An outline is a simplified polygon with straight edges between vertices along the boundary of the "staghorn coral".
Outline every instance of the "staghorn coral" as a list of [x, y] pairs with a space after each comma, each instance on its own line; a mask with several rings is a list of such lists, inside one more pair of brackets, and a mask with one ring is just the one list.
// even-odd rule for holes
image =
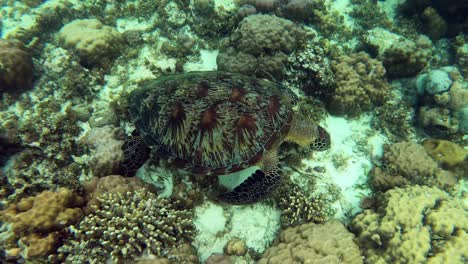
[[365, 263], [461, 263], [468, 258], [468, 251], [467, 244], [463, 242], [468, 238], [466, 231], [468, 227], [467, 219], [468, 215], [466, 206], [461, 199], [451, 197], [446, 193], [434, 187], [420, 186], [411, 186], [404, 188], [397, 188], [390, 190], [383, 194], [383, 198], [376, 210], [365, 210], [354, 218], [351, 225], [366, 258]]
[[131, 260], [145, 252], [164, 257], [170, 249], [175, 248], [178, 244], [191, 239], [193, 235], [192, 212], [182, 208], [180, 201], [160, 198], [146, 190], [141, 189], [133, 192], [119, 193], [106, 193], [99, 197], [101, 207], [84, 218], [79, 225], [73, 228], [75, 230], [72, 238], [66, 240], [63, 246], [58, 249], [58, 259], [63, 259], [67, 262], [92, 263], [103, 263], [109, 259], [119, 263], [125, 260]]
[[80, 58], [82, 63], [87, 66], [90, 66], [102, 63], [107, 58], [113, 58], [117, 56], [124, 47], [124, 40], [120, 33], [115, 29], [111, 27], [103, 25], [98, 19], [76, 19], [65, 25], [59, 32], [59, 40], [64, 47], [74, 50]]
[[348, 55], [344, 55], [339, 57], [331, 63], [331, 68], [335, 76], [336, 86], [335, 90], [329, 95], [328, 102], [330, 110], [333, 114], [347, 115], [351, 117], [357, 116], [363, 112], [370, 110], [374, 107], [384, 104], [390, 95], [390, 86], [385, 77], [385, 69], [379, 61], [371, 58], [367, 53], [361, 52]]
[[80, 141], [93, 149], [89, 162], [89, 166], [94, 176], [100, 177], [113, 174], [119, 174], [121, 169], [120, 165], [124, 156], [121, 148], [124, 143], [124, 132], [122, 129], [109, 126], [103, 126], [105, 127], [95, 128], [86, 133]]
[[297, 185], [291, 182], [287, 186], [283, 185], [279, 191], [280, 195], [277, 199], [277, 204], [281, 211], [281, 223], [283, 227], [293, 226], [309, 222], [322, 223], [328, 220], [329, 216], [333, 215], [333, 211], [327, 204], [326, 199], [320, 196], [316, 197], [307, 194]]
[[354, 263], [363, 263], [359, 248], [353, 240], [355, 236], [347, 230], [342, 224], [337, 221], [333, 221], [318, 225], [313, 223], [302, 224], [296, 227], [290, 227], [282, 231], [279, 235], [276, 242], [273, 246], [266, 250], [262, 257], [257, 263], [260, 264], [279, 264], [308, 263], [312, 264], [319, 263], [345, 263], [349, 264]]
[[0, 38], [0, 99], [5, 92], [12, 93], [19, 93], [22, 91], [27, 90], [32, 88], [33, 66], [32, 57], [28, 50], [20, 41], [12, 39], [4, 39]]
[[418, 184], [432, 186], [434, 185], [443, 188], [451, 188], [457, 181], [457, 176], [447, 171], [440, 169], [435, 161], [429, 156], [421, 145], [407, 141], [405, 142], [400, 142], [390, 145], [384, 146], [384, 153], [382, 159], [382, 166], [377, 166], [373, 168], [371, 172], [372, 178], [371, 182], [373, 187], [379, 190], [384, 191], [396, 187], [401, 187], [413, 184]]
[[48, 191], [44, 191], [37, 196], [24, 198], [17, 203], [10, 205], [6, 210], [0, 211], [0, 219], [7, 224], [2, 227], [2, 237], [1, 241], [2, 247], [6, 249], [7, 255], [10, 253], [16, 253], [7, 257], [13, 258], [17, 258], [21, 257], [28, 260], [32, 259], [45, 258], [55, 250], [55, 245], [60, 242], [59, 232], [69, 225], [76, 223], [83, 217], [83, 212], [80, 207], [84, 204], [84, 199], [66, 188], [62, 188], [56, 192]]

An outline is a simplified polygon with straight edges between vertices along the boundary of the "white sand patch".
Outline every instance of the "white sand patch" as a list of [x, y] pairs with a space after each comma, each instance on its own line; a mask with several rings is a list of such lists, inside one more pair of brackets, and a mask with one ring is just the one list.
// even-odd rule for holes
[[194, 62], [187, 62], [184, 66], [184, 72], [199, 71], [210, 71], [217, 70], [217, 66], [216, 59], [218, 55], [219, 51], [217, 50], [207, 50], [201, 49], [200, 52], [200, 58], [198, 61]]
[[272, 207], [261, 203], [245, 206], [227, 206], [223, 207], [208, 201], [196, 208], [196, 217], [194, 221], [197, 230], [197, 234], [194, 240], [194, 245], [197, 249], [200, 260], [203, 262], [213, 253], [222, 253], [224, 245], [230, 240], [236, 238], [244, 240], [248, 248], [252, 249], [257, 252], [262, 253], [271, 243], [280, 229], [280, 212]]
[[336, 210], [336, 218], [346, 220], [350, 215], [359, 211], [359, 203], [362, 197], [369, 194], [371, 191], [364, 186], [367, 180], [368, 173], [372, 166], [371, 159], [382, 155], [383, 151], [383, 144], [387, 139], [369, 127], [370, 116], [366, 115], [358, 119], [354, 120], [349, 120], [339, 117], [329, 116], [324, 122], [323, 127], [331, 134], [331, 147], [328, 151], [314, 153], [313, 160], [303, 160], [307, 167], [313, 168], [317, 166], [325, 167], [326, 170], [317, 181], [318, 193], [325, 193], [329, 191], [330, 182], [341, 188], [341, 197], [333, 206]]

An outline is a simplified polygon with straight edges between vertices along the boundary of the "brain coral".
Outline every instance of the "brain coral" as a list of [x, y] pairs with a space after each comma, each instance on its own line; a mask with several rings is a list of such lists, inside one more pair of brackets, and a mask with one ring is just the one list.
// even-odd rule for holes
[[32, 88], [33, 62], [30, 54], [26, 47], [19, 41], [15, 40], [0, 39], [0, 98], [4, 92], [14, 93]]
[[74, 50], [80, 58], [82, 63], [87, 66], [91, 66], [96, 64], [100, 64], [105, 58], [112, 58], [118, 55], [124, 46], [124, 40], [121, 34], [116, 29], [104, 25], [96, 19], [78, 19], [72, 21], [64, 26], [59, 33], [59, 41], [67, 48]]
[[352, 227], [357, 236], [360, 245], [366, 257], [365, 262], [370, 263], [463, 263], [468, 257], [467, 231], [468, 225], [468, 215], [466, 203], [461, 199], [451, 197], [445, 192], [434, 187], [422, 186], [412, 186], [404, 188], [397, 188], [390, 190], [385, 193], [376, 210], [366, 210], [356, 216], [352, 222]]
[[329, 95], [329, 106], [331, 111], [336, 114], [347, 115], [352, 117], [360, 114], [365, 111], [371, 110], [375, 106], [379, 106], [386, 102], [390, 94], [390, 86], [385, 77], [385, 69], [379, 61], [371, 58], [367, 53], [361, 52], [348, 55], [343, 55], [332, 61], [331, 68], [335, 75], [336, 87], [332, 94]]
[[355, 236], [347, 230], [338, 220], [319, 225], [312, 223], [307, 223], [294, 227], [290, 227], [280, 233], [276, 243], [265, 252], [262, 257], [257, 263], [260, 264], [278, 264], [309, 263], [307, 264], [322, 263], [335, 264], [342, 263], [363, 263], [359, 248], [353, 240]]
[[190, 240], [193, 235], [192, 211], [182, 208], [180, 201], [160, 198], [144, 189], [141, 189], [133, 192], [121, 193], [107, 193], [99, 197], [100, 208], [85, 217], [78, 226], [74, 227], [74, 236], [66, 241], [62, 247], [58, 249], [60, 259], [65, 259], [65, 263], [104, 263], [111, 260], [120, 263], [125, 260], [131, 260], [145, 252], [160, 256], [165, 257], [169, 250], [175, 248], [182, 242]]

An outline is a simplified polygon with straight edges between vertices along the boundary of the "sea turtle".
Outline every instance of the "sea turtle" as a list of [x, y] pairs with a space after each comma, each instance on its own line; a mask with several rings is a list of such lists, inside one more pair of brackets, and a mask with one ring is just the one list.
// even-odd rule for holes
[[[146, 145], [150, 147], [152, 155], [169, 160], [171, 164], [196, 174], [211, 175], [225, 175], [256, 165], [262, 169], [256, 171], [240, 185], [232, 190], [220, 195], [219, 200], [233, 204], [243, 204], [252, 203], [266, 197], [280, 182], [281, 177], [277, 165], [276, 151], [282, 142], [289, 141], [318, 150], [327, 149], [330, 144], [329, 134], [319, 126], [295, 117], [293, 107], [298, 99], [290, 90], [270, 81], [233, 73], [214, 71], [194, 72], [165, 76], [145, 83], [131, 93], [129, 99], [129, 112], [138, 133]], [[135, 141], [125, 144], [132, 149], [142, 147]], [[143, 151], [148, 158], [147, 151]]]

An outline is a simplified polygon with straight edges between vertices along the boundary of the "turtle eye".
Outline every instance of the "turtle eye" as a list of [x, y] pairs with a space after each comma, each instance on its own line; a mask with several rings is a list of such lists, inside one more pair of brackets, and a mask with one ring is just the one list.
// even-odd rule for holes
[[328, 132], [326, 130], [319, 126], [317, 126], [318, 136], [310, 146], [313, 150], [319, 151], [323, 151], [329, 149], [331, 144], [330, 136]]

